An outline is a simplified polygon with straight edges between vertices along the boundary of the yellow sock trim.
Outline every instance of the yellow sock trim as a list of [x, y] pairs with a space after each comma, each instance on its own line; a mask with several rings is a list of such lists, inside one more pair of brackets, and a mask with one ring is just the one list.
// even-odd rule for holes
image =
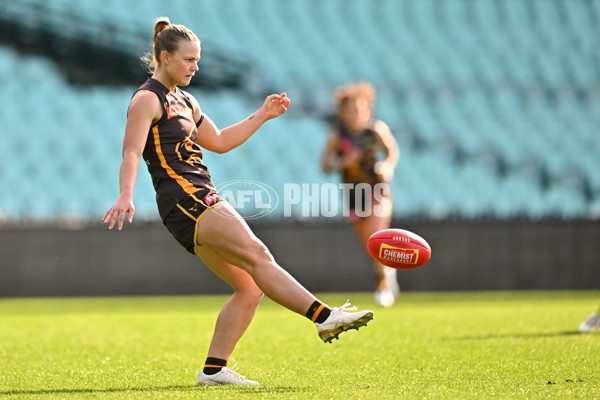
[[313, 315], [312, 319], [311, 317], [312, 322], [315, 322], [317, 319], [320, 313], [325, 307], [324, 303], [323, 305], [322, 303], [317, 309]]
[[204, 368], [219, 368], [219, 369], [223, 368], [223, 366], [215, 365], [206, 364], [205, 363]]

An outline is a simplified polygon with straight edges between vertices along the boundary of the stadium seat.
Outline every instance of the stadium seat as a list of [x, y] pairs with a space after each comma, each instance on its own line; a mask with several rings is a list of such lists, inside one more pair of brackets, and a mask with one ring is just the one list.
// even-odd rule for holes
[[[183, 0], [172, 3], [150, 0], [141, 7], [134, 1], [25, 0], [0, 4], [3, 17], [22, 22], [22, 47], [29, 50], [36, 25], [61, 33], [53, 46], [67, 46], [75, 35], [101, 41], [107, 28], [112, 30], [111, 44], [139, 56], [139, 36], [150, 39], [154, 19], [162, 14], [191, 27], [203, 42], [203, 58], [218, 53], [241, 57], [248, 62], [250, 80], [237, 89], [189, 89], [220, 129], [237, 122], [258, 109], [266, 93], [287, 90], [294, 103], [285, 117], [265, 124], [259, 135], [229, 154], [217, 155], [206, 151], [205, 159], [215, 180], [256, 179], [282, 186], [286, 182], [332, 182], [337, 178], [322, 174], [317, 164], [328, 127], [326, 119], [333, 112], [331, 93], [337, 85], [360, 80], [371, 81], [379, 92], [376, 117], [388, 122], [404, 153], [394, 185], [395, 216], [523, 217], [547, 217], [578, 218], [596, 212], [600, 190], [597, 132], [600, 70], [596, 62], [600, 1], [568, 1], [524, 0], [486, 1], [382, 0], [372, 4], [355, 0], [293, 2], [232, 0], [228, 2]], [[0, 112], [10, 134], [0, 136], [0, 149], [5, 149], [0, 164], [0, 189], [12, 193], [16, 183], [8, 165], [32, 173], [31, 185], [14, 189], [17, 200], [3, 196], [0, 209], [5, 216], [42, 218], [46, 214], [60, 214], [71, 195], [84, 185], [85, 176], [94, 176], [95, 187], [74, 201], [71, 213], [95, 218], [114, 199], [127, 105], [136, 86], [115, 87], [77, 86], [69, 83], [58, 66], [42, 56], [26, 56], [5, 44], [0, 47], [0, 81], [9, 101]], [[156, 218], [153, 188], [142, 164], [135, 199], [140, 215]], [[59, 184], [44, 186], [49, 194], [42, 204], [29, 201], [33, 185], [43, 185], [54, 176], [64, 177]], [[579, 176], [583, 190], [570, 187], [564, 180], [570, 173]], [[47, 153], [43, 170], [36, 163], [40, 151]], [[22, 108], [30, 110], [26, 120], [15, 117]], [[535, 164], [534, 178], [523, 171]], [[29, 145], [34, 134], [36, 147]]]

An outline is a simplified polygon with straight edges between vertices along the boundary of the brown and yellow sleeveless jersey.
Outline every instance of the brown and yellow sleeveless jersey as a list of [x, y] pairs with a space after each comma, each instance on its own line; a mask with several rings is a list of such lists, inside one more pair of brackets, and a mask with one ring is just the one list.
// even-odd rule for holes
[[156, 194], [156, 199], [160, 215], [163, 221], [177, 203], [200, 192], [206, 193], [206, 189], [216, 190], [208, 171], [202, 160], [203, 156], [200, 146], [196, 143], [197, 135], [197, 127], [193, 117], [193, 107], [188, 94], [177, 87], [172, 92], [159, 81], [149, 77], [137, 90], [146, 90], [154, 92], [159, 98], [163, 107], [163, 115], [159, 120], [151, 125], [143, 155], [146, 164], [151, 175]]
[[342, 170], [342, 181], [345, 183], [350, 183], [354, 184], [363, 183], [374, 185], [381, 182], [381, 178], [376, 174], [374, 168], [376, 161], [376, 151], [377, 141], [373, 127], [371, 125], [362, 131], [355, 134], [349, 132], [341, 123], [337, 123], [335, 128], [339, 137], [339, 146], [337, 150], [338, 155], [341, 156], [352, 151], [359, 151], [360, 156], [358, 162]]

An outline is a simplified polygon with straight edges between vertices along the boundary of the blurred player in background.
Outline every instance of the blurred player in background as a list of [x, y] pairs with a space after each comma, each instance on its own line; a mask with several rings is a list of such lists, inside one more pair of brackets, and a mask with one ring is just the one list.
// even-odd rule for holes
[[[330, 131], [322, 156], [321, 165], [325, 172], [338, 171], [342, 176], [342, 181], [354, 187], [359, 184], [368, 184], [371, 188], [370, 194], [363, 190], [350, 190], [345, 199], [350, 210], [350, 219], [357, 234], [365, 249], [370, 235], [377, 231], [389, 228], [392, 214], [392, 203], [389, 188], [400, 154], [397, 144], [387, 125], [382, 121], [372, 119], [376, 94], [375, 89], [367, 82], [342, 86], [337, 89], [334, 96], [337, 114], [336, 122]], [[375, 288], [375, 300], [377, 304], [387, 307], [392, 305], [400, 292], [395, 270], [374, 261], [373, 265], [376, 277]], [[374, 189], [377, 184], [385, 184], [388, 190], [383, 196]], [[379, 152], [383, 152], [384, 158], [378, 162], [377, 157]], [[358, 216], [357, 207], [366, 212], [362, 216]], [[365, 210], [365, 206], [372, 209]]]
[[580, 324], [579, 329], [578, 327], [579, 332], [592, 332], [596, 330], [597, 330], [600, 325], [600, 307], [584, 321]]
[[[290, 102], [285, 93], [269, 95], [259, 110], [245, 120], [220, 131], [202, 111], [196, 99], [190, 94], [181, 90], [177, 86], [187, 86], [197, 70], [200, 57], [200, 42], [194, 33], [183, 25], [171, 25], [168, 18], [162, 17], [155, 22], [152, 56], [146, 56], [152, 75], [134, 94], [129, 105], [120, 171], [120, 196], [102, 219], [112, 229], [116, 224], [121, 231], [126, 216], [131, 224], [134, 215], [133, 193], [139, 163], [142, 155], [150, 173], [157, 193], [156, 198], [161, 219], [174, 238], [190, 252], [199, 256], [212, 271], [232, 286], [234, 293], [223, 307], [218, 317], [205, 364], [198, 378], [198, 385], [258, 385], [256, 381], [248, 380], [227, 367], [227, 361], [252, 320], [264, 293], [274, 301], [314, 322], [321, 340], [329, 342], [344, 331], [364, 326], [373, 316], [371, 310], [347, 314], [349, 303], [333, 309], [318, 300], [277, 264], [266, 247], [253, 233], [238, 212], [218, 194], [202, 159], [201, 147], [219, 153], [224, 153], [242, 144], [266, 122], [285, 113]], [[278, 335], [277, 321], [273, 321], [272, 334]]]

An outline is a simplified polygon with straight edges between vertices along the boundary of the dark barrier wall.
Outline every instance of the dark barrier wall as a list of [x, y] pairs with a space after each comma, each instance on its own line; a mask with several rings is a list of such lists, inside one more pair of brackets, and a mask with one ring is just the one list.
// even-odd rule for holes
[[[109, 231], [103, 226], [92, 226], [81, 229], [33, 228], [0, 228], [0, 296], [128, 295], [133, 294], [207, 294], [232, 292], [227, 285], [213, 275], [198, 258], [185, 252], [162, 225], [138, 223], [126, 226], [123, 232]], [[403, 290], [417, 291], [428, 290], [593, 289], [600, 288], [600, 224], [592, 222], [567, 223], [548, 221], [533, 224], [524, 222], [410, 222], [396, 221], [392, 226], [412, 230], [427, 239], [433, 250], [432, 259], [426, 266], [415, 270], [398, 271], [399, 280]], [[253, 225], [254, 231], [267, 245], [279, 263], [311, 291], [371, 291], [373, 281], [368, 259], [349, 225], [341, 223], [330, 225]]]

